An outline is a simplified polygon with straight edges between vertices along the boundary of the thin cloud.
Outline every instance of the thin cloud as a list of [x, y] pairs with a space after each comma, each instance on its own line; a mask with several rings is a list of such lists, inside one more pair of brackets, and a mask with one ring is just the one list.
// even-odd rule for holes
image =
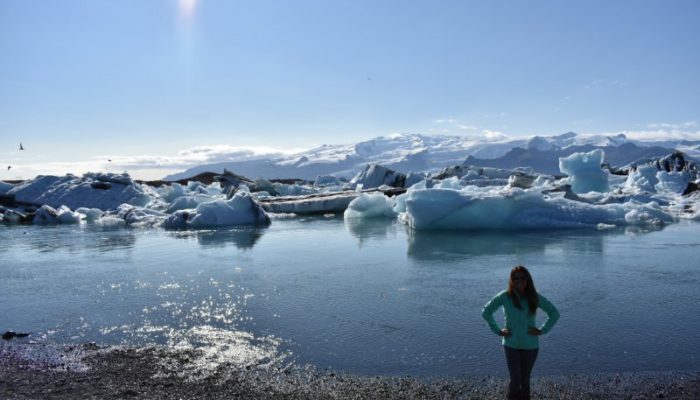
[[135, 177], [149, 179], [154, 179], [170, 173], [198, 165], [230, 162], [247, 161], [264, 158], [280, 158], [301, 152], [306, 149], [280, 149], [262, 146], [252, 146], [244, 147], [224, 145], [212, 145], [210, 146], [199, 146], [183, 150], [174, 156], [151, 155], [123, 156], [105, 154], [96, 156], [90, 160], [86, 160], [66, 162], [50, 162], [16, 163], [12, 165], [11, 175], [3, 179], [20, 179], [35, 176], [39, 174], [47, 175], [82, 174], [88, 172], [128, 172]]
[[656, 129], [667, 129], [680, 130], [694, 128], [698, 127], [698, 123], [695, 121], [689, 121], [675, 124], [673, 123], [655, 123], [647, 124], [647, 128]]
[[437, 124], [455, 124], [459, 122], [457, 119], [451, 118], [447, 118], [443, 119], [435, 119], [433, 122]]
[[491, 140], [503, 140], [510, 139], [510, 137], [504, 133], [499, 131], [489, 130], [482, 130], [481, 135], [485, 138]]
[[686, 131], [671, 129], [656, 129], [652, 130], [633, 130], [617, 132], [603, 133], [598, 133], [598, 135], [615, 135], [622, 133], [629, 139], [643, 141], [656, 141], [679, 140], [683, 140], [696, 141], [700, 140], [700, 131]]

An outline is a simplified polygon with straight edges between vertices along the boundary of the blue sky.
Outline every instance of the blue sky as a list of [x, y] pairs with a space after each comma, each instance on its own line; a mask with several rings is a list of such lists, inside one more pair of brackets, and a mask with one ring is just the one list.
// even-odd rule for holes
[[[697, 134], [700, 106], [700, 1], [512, 1], [332, 1], [118, 0], [63, 1], [0, 0], [0, 160], [17, 166], [8, 178], [40, 172], [43, 166], [84, 162], [76, 171], [106, 157], [173, 156], [197, 146], [270, 147], [280, 149], [305, 148], [325, 143], [347, 143], [399, 132], [480, 136], [496, 131], [511, 136], [559, 134], [570, 130], [585, 133], [673, 130]], [[20, 152], [15, 149], [21, 140], [30, 151]]]

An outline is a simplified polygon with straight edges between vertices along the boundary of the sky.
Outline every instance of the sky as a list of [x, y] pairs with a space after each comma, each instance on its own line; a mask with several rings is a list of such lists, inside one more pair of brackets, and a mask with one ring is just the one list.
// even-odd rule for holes
[[0, 0], [0, 162], [14, 167], [0, 169], [0, 179], [30, 178], [37, 174], [119, 169], [119, 161], [128, 160], [133, 176], [151, 180], [195, 164], [202, 153], [249, 154], [296, 151], [324, 144], [351, 143], [396, 133], [444, 134], [476, 137], [502, 134], [511, 137], [560, 134], [569, 131], [584, 133], [628, 133], [642, 135], [700, 135], [700, 1], [472, 1], [296, 0], [292, 1], [164, 0]]

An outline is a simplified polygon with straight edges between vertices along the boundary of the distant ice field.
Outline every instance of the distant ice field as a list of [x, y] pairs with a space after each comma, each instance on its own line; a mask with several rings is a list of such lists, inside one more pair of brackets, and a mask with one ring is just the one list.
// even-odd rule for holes
[[157, 229], [108, 228], [94, 225], [0, 225], [0, 329], [33, 333], [29, 338], [0, 343], [6, 347], [31, 340], [37, 343], [157, 344], [179, 349], [201, 348], [199, 366], [212, 369], [227, 362], [237, 366], [275, 366], [292, 362], [360, 374], [442, 376], [506, 374], [502, 347], [480, 316], [482, 306], [496, 293], [505, 288], [510, 268], [521, 263], [531, 270], [538, 290], [559, 308], [562, 318], [550, 333], [543, 337], [535, 374], [669, 370], [696, 370], [700, 362], [698, 333], [700, 329], [700, 264], [698, 260], [700, 222], [682, 221], [651, 232], [633, 228], [598, 231], [551, 231], [496, 233], [415, 232], [393, 219], [296, 218], [275, 220], [268, 228], [246, 228], [199, 231], [168, 231]]

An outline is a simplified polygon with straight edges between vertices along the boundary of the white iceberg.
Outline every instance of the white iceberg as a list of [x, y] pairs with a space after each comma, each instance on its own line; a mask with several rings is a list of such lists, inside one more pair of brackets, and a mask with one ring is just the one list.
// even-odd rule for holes
[[104, 213], [102, 210], [95, 208], [90, 208], [82, 207], [75, 210], [75, 212], [76, 212], [83, 215], [86, 222], [95, 222], [102, 217]]
[[537, 189], [524, 189], [514, 188], [487, 191], [465, 189], [460, 190], [440, 189], [413, 190], [409, 192], [406, 199], [406, 212], [399, 218], [417, 230], [439, 229], [454, 230], [507, 230], [540, 229], [595, 228], [600, 224], [622, 226], [626, 225], [661, 224], [674, 221], [672, 216], [660, 208], [657, 203], [641, 204], [633, 202], [599, 205], [570, 200], [563, 197], [552, 197], [544, 195]]
[[36, 212], [32, 221], [35, 224], [69, 224], [80, 223], [81, 219], [81, 215], [79, 213], [71, 211], [68, 207], [62, 206], [56, 209], [48, 205], [42, 205]]
[[166, 210], [167, 213], [172, 213], [179, 210], [196, 208], [200, 204], [217, 200], [213, 196], [206, 194], [198, 194], [194, 195], [186, 195], [176, 198], [173, 202], [169, 204]]
[[674, 171], [670, 172], [660, 171], [656, 173], [657, 182], [654, 187], [657, 192], [666, 192], [681, 195], [688, 186], [688, 183], [692, 181], [694, 177], [693, 174], [687, 171]]
[[654, 165], [646, 164], [631, 169], [625, 182], [624, 187], [627, 191], [636, 192], [655, 192], [658, 181], [657, 176], [658, 169]]
[[604, 157], [604, 152], [599, 148], [587, 153], [575, 153], [563, 158], [559, 158], [559, 167], [561, 172], [569, 176], [569, 179], [572, 186], [572, 190], [576, 193], [584, 193], [592, 191], [601, 192], [606, 192], [609, 190], [608, 173], [602, 169], [601, 165]]
[[394, 218], [398, 215], [393, 209], [394, 205], [394, 201], [382, 193], [364, 193], [359, 196], [350, 202], [344, 213], [344, 219]]
[[186, 195], [185, 188], [177, 182], [173, 182], [169, 185], [164, 185], [156, 189], [156, 190], [162, 199], [169, 203], [173, 202], [173, 201], [179, 197]]
[[153, 199], [145, 193], [140, 184], [133, 182], [127, 174], [115, 174], [87, 173], [80, 177], [70, 174], [62, 177], [52, 176], [40, 176], [17, 185], [5, 194], [12, 197], [18, 202], [40, 205], [48, 205], [54, 208], [64, 205], [71, 209], [76, 209], [81, 207], [94, 208], [105, 210], [112, 210], [124, 203], [143, 206], [149, 203]]
[[238, 191], [230, 200], [220, 200], [199, 204], [195, 210], [179, 210], [167, 217], [164, 223], [165, 228], [194, 228], [213, 227], [237, 225], [258, 225], [270, 223], [270, 218], [259, 204], [252, 199], [249, 193], [242, 191]]

